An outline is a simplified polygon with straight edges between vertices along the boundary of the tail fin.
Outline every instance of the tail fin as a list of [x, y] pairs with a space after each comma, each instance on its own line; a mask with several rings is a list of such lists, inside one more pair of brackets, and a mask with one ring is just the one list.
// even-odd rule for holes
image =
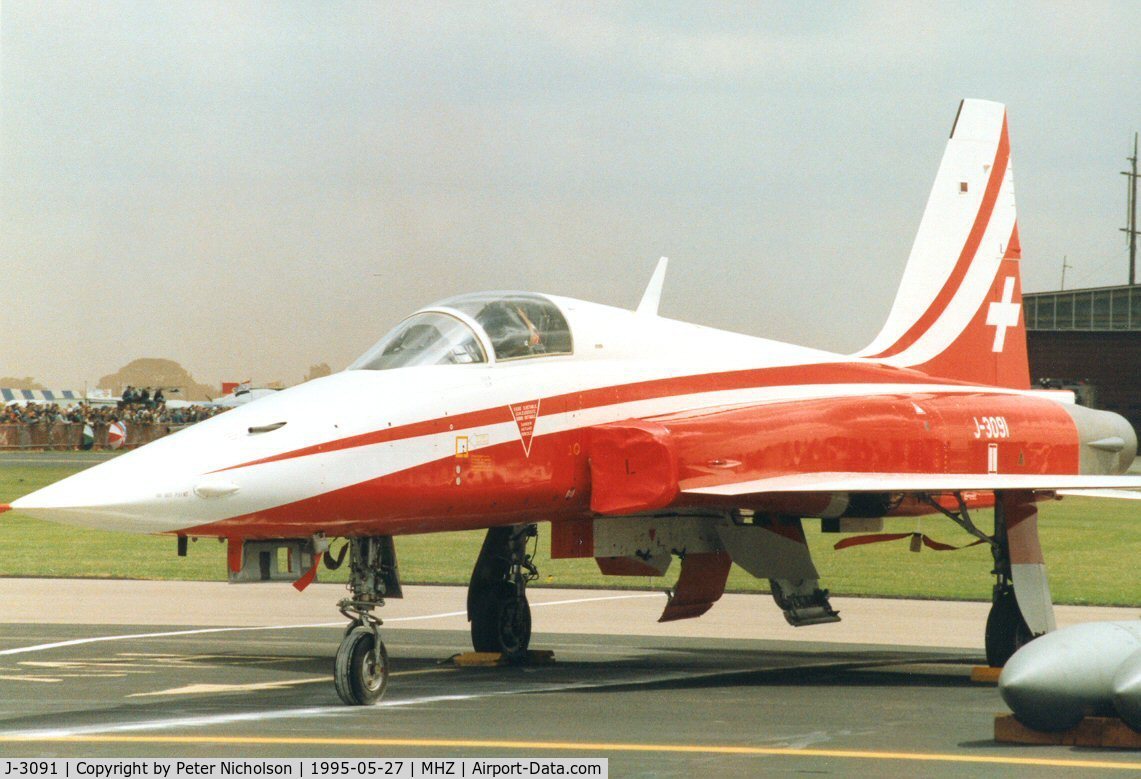
[[1006, 112], [1002, 104], [977, 100], [962, 101], [890, 315], [879, 335], [858, 356], [919, 369], [936, 376], [1015, 388], [1030, 386], [1022, 303], [1019, 243]]

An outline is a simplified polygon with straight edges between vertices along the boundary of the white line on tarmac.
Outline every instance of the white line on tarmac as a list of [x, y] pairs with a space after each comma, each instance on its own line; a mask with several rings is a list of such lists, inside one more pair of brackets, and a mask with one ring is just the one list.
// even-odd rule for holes
[[554, 601], [531, 603], [531, 609], [544, 606], [564, 605], [604, 601], [629, 599], [644, 598], [659, 598], [665, 595], [664, 591], [656, 591], [656, 592], [628, 594], [598, 597], [581, 598]]
[[[66, 647], [112, 641], [158, 638], [233, 632], [281, 630], [312, 628], [341, 627], [344, 622], [331, 622], [291, 625], [209, 628], [121, 635], [101, 636], [75, 639], [30, 646], [0, 650], [0, 656], [24, 654]], [[536, 603], [531, 604], [532, 608], [602, 601], [654, 597], [661, 597], [662, 592], [580, 598]], [[390, 618], [383, 623], [406, 622], [465, 616], [467, 611], [456, 611], [433, 614]]]
[[244, 627], [210, 628], [162, 632], [90, 637], [30, 646], [0, 650], [0, 656], [30, 653], [65, 647], [112, 641], [171, 637], [229, 632], [279, 630], [298, 628], [330, 627], [339, 626], [344, 623], [321, 623], [319, 624], [267, 626]]
[[[328, 684], [332, 677], [305, 677], [305, 678], [246, 684], [194, 684], [181, 687], [149, 692], [129, 694], [127, 698], [228, 693], [288, 689], [294, 686], [319, 683]], [[412, 671], [392, 672], [389, 677], [413, 676], [453, 672], [458, 669], [446, 667]]]
[[[173, 718], [126, 723], [21, 731], [0, 731], [0, 738], [7, 740], [48, 741], [87, 735], [209, 727], [244, 722], [257, 722], [305, 717], [361, 715], [378, 709], [453, 702], [514, 695], [536, 694], [673, 682], [771, 670], [773, 668], [749, 668], [694, 673], [680, 672], [663, 673], [652, 676], [615, 679], [599, 682], [574, 682], [538, 687], [463, 694], [434, 695], [403, 699], [386, 699], [372, 707], [327, 706], [257, 712], [246, 712], [206, 716]], [[830, 665], [833, 663], [806, 663], [785, 667], [782, 671]]]
[[341, 713], [352, 710], [347, 707], [311, 707], [306, 708], [261, 712], [247, 712], [212, 716], [175, 718], [109, 725], [97, 725], [72, 728], [61, 728], [37, 730], [0, 732], [6, 738], [34, 740], [50, 740], [85, 735], [143, 731], [166, 730], [182, 727], [190, 728], [246, 722], [259, 722], [287, 718], [319, 716]]
[[[659, 592], [643, 593], [580, 598], [541, 602], [533, 602], [529, 604], [532, 609], [559, 605], [569, 605], [594, 602], [642, 598], [653, 598], [662, 597], [665, 593]], [[462, 616], [466, 618], [467, 612], [466, 610], [427, 615], [383, 619], [384, 624], [399, 622], [405, 622]]]
[[[467, 611], [460, 611], [446, 612], [434, 614], [383, 619], [381, 623], [386, 624], [394, 622], [429, 620], [462, 616], [466, 617]], [[345, 623], [336, 623], [342, 625]]]

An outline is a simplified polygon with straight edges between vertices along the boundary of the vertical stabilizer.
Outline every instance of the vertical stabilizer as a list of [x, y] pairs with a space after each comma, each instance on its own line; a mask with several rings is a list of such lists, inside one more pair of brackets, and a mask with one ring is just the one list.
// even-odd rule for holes
[[956, 118], [893, 307], [881, 332], [858, 356], [919, 369], [936, 376], [1023, 389], [1030, 386], [1024, 320], [1022, 315], [1021, 262], [1006, 111], [1002, 104], [977, 100], [963, 100]]
[[656, 316], [657, 314], [664, 285], [664, 281], [669, 258], [661, 257], [641, 300], [636, 310], [637, 315]]

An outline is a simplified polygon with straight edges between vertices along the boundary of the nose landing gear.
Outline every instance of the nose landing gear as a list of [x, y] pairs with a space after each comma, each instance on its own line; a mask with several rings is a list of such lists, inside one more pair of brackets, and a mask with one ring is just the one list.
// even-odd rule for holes
[[353, 596], [341, 600], [338, 605], [341, 613], [351, 621], [337, 652], [334, 669], [335, 686], [340, 700], [349, 705], [372, 705], [384, 695], [389, 675], [388, 655], [379, 634], [380, 620], [371, 612], [384, 604], [384, 597], [401, 597], [394, 546], [390, 536], [349, 538], [350, 564], [349, 587]]
[[389, 672], [387, 652], [377, 630], [379, 622], [370, 620], [369, 624], [353, 628], [343, 640], [336, 655], [334, 680], [338, 695], [344, 703], [351, 705], [370, 705], [377, 702], [383, 695], [387, 685]]

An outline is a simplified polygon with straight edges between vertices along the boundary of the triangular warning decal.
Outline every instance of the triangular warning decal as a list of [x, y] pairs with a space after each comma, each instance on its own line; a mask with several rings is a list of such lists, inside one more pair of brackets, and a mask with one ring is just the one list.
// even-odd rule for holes
[[539, 412], [540, 400], [511, 404], [510, 408], [519, 431], [526, 457], [529, 456], [535, 425]]

